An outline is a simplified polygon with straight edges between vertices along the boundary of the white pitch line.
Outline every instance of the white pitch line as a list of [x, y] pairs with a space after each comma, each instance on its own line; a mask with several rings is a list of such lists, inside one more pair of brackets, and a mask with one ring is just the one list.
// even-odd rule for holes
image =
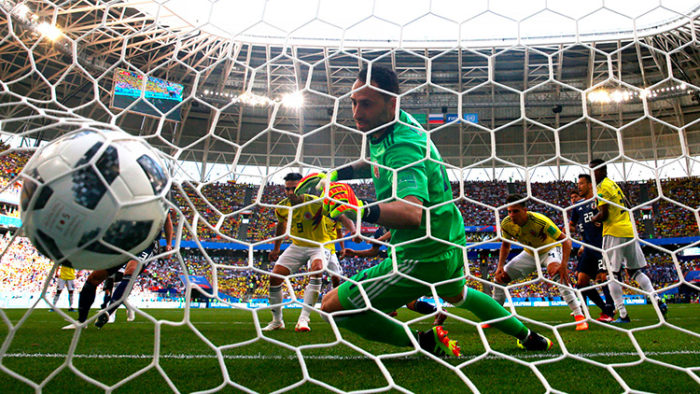
[[[75, 354], [72, 358], [81, 359], [152, 359], [153, 355], [147, 354]], [[298, 357], [291, 355], [287, 356], [277, 355], [264, 355], [259, 353], [250, 355], [224, 355], [223, 359], [244, 360], [296, 360]], [[8, 353], [3, 357], [14, 358], [67, 358], [68, 354], [56, 353]], [[589, 358], [596, 357], [637, 356], [640, 354], [634, 352], [602, 352], [598, 353], [575, 353], [576, 356]], [[159, 359], [216, 359], [216, 356], [204, 354], [199, 355], [191, 354], [162, 354]], [[339, 356], [325, 355], [321, 356], [307, 355], [303, 359], [318, 360], [361, 360], [370, 358], [362, 356]], [[686, 355], [699, 355], [700, 351], [680, 350], [682, 351], [648, 352], [643, 353], [647, 356]], [[559, 357], [561, 354], [521, 354], [514, 357], [522, 359], [542, 359]], [[416, 356], [411, 356], [407, 357], [398, 357], [394, 358], [408, 360], [419, 359], [422, 357]], [[485, 357], [488, 359], [494, 360], [503, 358], [493, 355]], [[475, 358], [466, 356], [461, 358]]]

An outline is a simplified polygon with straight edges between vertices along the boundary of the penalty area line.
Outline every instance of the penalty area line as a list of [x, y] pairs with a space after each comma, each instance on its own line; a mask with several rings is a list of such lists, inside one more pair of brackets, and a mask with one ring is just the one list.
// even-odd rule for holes
[[[154, 355], [148, 354], [74, 354], [72, 358], [79, 359], [152, 359]], [[258, 353], [259, 354], [241, 355], [223, 355], [223, 359], [238, 360], [296, 360], [297, 356], [269, 355]], [[69, 354], [61, 353], [7, 353], [1, 358], [67, 358]], [[216, 359], [216, 355], [204, 354], [161, 354], [160, 359], [194, 360], [199, 359]], [[635, 352], [600, 352], [598, 353], [577, 353], [573, 355], [586, 358], [601, 357], [630, 356], [638, 356], [639, 354]], [[361, 360], [370, 358], [362, 356], [307, 355], [303, 358], [313, 360]], [[700, 351], [681, 350], [677, 351], [645, 352], [645, 356], [693, 355], [699, 355]], [[510, 355], [522, 359], [542, 359], [559, 357], [561, 354], [530, 354]], [[422, 356], [410, 356], [406, 357], [396, 357], [396, 359], [414, 360], [422, 358]], [[493, 355], [485, 357], [490, 360], [497, 360], [503, 358]], [[476, 358], [475, 357], [461, 357], [464, 358]]]

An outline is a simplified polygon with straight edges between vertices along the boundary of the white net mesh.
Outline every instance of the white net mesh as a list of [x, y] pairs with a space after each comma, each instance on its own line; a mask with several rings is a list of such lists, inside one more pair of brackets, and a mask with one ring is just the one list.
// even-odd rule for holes
[[[0, 131], [2, 135], [2, 223], [13, 235], [2, 238], [0, 314], [3, 318], [0, 366], [9, 389], [75, 389], [86, 382], [100, 389], [203, 391], [229, 387], [246, 391], [328, 390], [343, 391], [508, 390], [517, 382], [523, 390], [574, 391], [608, 387], [626, 391], [697, 390], [700, 342], [697, 301], [699, 223], [700, 91], [697, 4], [681, 1], [588, 4], [512, 2], [353, 2], [341, 5], [333, 1], [203, 2], [192, 9], [190, 1], [4, 1], [0, 1]], [[276, 236], [274, 210], [284, 196], [283, 177], [289, 172], [321, 172], [368, 160], [367, 135], [354, 128], [350, 97], [359, 69], [378, 65], [394, 68], [399, 78], [398, 106], [419, 120], [444, 160], [456, 204], [464, 217], [468, 245], [464, 248], [467, 286], [486, 291], [493, 286], [506, 195], [518, 193], [528, 199], [530, 209], [549, 217], [577, 244], [582, 235], [567, 225], [572, 213], [568, 194], [591, 159], [601, 158], [631, 201], [636, 236], [650, 265], [646, 271], [657, 292], [668, 291], [671, 300], [696, 302], [671, 306], [667, 319], [655, 305], [629, 306], [633, 323], [618, 326], [596, 322], [597, 306], [582, 308], [591, 328], [579, 334], [554, 281], [544, 267], [507, 287], [507, 308], [528, 326], [552, 338], [557, 345], [551, 353], [524, 353], [504, 334], [485, 329], [473, 315], [443, 303], [451, 336], [462, 342], [462, 358], [442, 359], [413, 348], [399, 348], [365, 340], [321, 319], [318, 307], [312, 313], [312, 333], [295, 335], [288, 323], [298, 314], [310, 273], [306, 270], [284, 279], [286, 332], [261, 332], [269, 320], [268, 283], [272, 266], [266, 255], [275, 239], [289, 243], [291, 220], [282, 236]], [[99, 331], [89, 329], [97, 314], [71, 335], [58, 329], [75, 319], [64, 294], [54, 299], [55, 266], [16, 231], [21, 169], [39, 144], [87, 126], [120, 129], [141, 137], [172, 159], [175, 249], [150, 260], [149, 272], [136, 279], [128, 303], [138, 307], [136, 322]], [[406, 330], [427, 328], [435, 316], [401, 311], [397, 319]], [[349, 258], [342, 261], [344, 280], [380, 259]], [[645, 293], [635, 281], [623, 278], [622, 285], [630, 303], [645, 303]], [[374, 198], [373, 184], [354, 182], [351, 186], [361, 198]], [[375, 226], [364, 222], [358, 230], [368, 242]], [[79, 290], [87, 273], [76, 278]], [[220, 309], [197, 310], [206, 304]]]

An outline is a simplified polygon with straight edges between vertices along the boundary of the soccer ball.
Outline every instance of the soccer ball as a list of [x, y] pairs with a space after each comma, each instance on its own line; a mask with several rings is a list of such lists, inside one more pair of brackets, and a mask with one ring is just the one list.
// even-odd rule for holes
[[84, 129], [61, 137], [36, 151], [23, 170], [23, 183], [20, 199], [20, 213], [24, 231], [38, 250], [58, 263], [78, 269], [106, 269], [126, 263], [131, 258], [124, 251], [136, 255], [148, 247], [161, 232], [167, 211], [165, 203], [171, 181], [157, 151], [145, 142], [122, 131]]

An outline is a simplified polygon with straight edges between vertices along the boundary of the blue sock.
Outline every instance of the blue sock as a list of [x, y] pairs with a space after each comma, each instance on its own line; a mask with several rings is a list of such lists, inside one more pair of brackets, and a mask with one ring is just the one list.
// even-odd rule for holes
[[421, 300], [417, 300], [414, 306], [416, 312], [423, 314], [429, 314], [434, 313], [437, 309], [435, 306], [427, 302]]
[[130, 281], [131, 277], [130, 275], [125, 275], [122, 280], [119, 284], [114, 290], [109, 304], [108, 313], [112, 314], [122, 303], [120, 299], [123, 295]]

